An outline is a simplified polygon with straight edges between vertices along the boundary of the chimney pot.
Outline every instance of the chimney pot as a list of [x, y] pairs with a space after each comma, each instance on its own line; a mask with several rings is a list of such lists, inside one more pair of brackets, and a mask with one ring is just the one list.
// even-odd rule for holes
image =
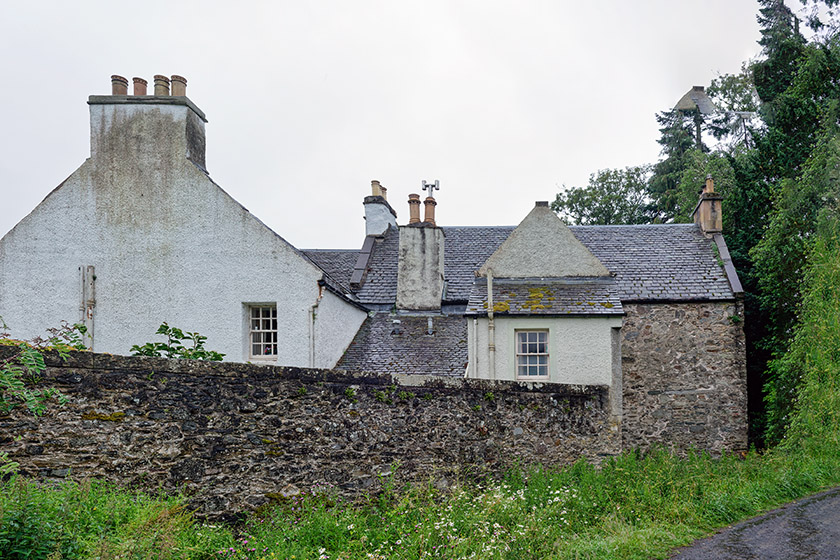
[[379, 181], [377, 180], [372, 180], [371, 183], [371, 188], [372, 196], [382, 196], [381, 189], [381, 185]]
[[125, 77], [117, 75], [111, 75], [112, 95], [127, 95], [128, 80]]
[[387, 201], [387, 188], [381, 185], [380, 186], [380, 192], [382, 197]]
[[409, 224], [420, 223], [420, 196], [417, 194], [409, 194], [409, 201], [408, 199], [409, 207]]
[[186, 89], [187, 81], [184, 77], [177, 75], [171, 75], [171, 83], [172, 89], [171, 96], [186, 96]]
[[169, 78], [163, 75], [154, 75], [154, 96], [169, 96], [169, 90], [170, 82]]
[[431, 224], [432, 226], [436, 226], [435, 219], [435, 207], [437, 204], [436, 200], [430, 196], [425, 199], [424, 204], [424, 222]]
[[133, 96], [143, 96], [147, 95], [147, 86], [148, 82], [144, 79], [139, 77], [133, 77]]
[[703, 191], [705, 193], [714, 193], [714, 182], [712, 178], [711, 174], [710, 174], [706, 176], [705, 185]]

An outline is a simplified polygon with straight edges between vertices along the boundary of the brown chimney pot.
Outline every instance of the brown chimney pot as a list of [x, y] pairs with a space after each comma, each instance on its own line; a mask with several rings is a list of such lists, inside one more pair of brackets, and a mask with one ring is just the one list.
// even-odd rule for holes
[[169, 78], [163, 75], [154, 75], [154, 96], [169, 96], [169, 88], [170, 82]]
[[143, 96], [147, 95], [147, 86], [148, 82], [144, 79], [139, 77], [133, 77], [133, 96]]
[[417, 194], [410, 194], [408, 202], [409, 204], [409, 224], [420, 223], [420, 196]]
[[171, 96], [186, 96], [186, 89], [187, 81], [184, 77], [177, 75], [171, 75], [171, 83], [172, 89]]
[[117, 75], [111, 75], [112, 95], [127, 95], [128, 91], [127, 89], [128, 85], [128, 81], [125, 77]]
[[437, 204], [436, 200], [432, 197], [427, 197], [424, 202], [424, 222], [436, 227], [435, 218], [435, 207]]
[[371, 183], [371, 190], [372, 196], [382, 196], [381, 189], [381, 185], [379, 181], [377, 180], [372, 180]]

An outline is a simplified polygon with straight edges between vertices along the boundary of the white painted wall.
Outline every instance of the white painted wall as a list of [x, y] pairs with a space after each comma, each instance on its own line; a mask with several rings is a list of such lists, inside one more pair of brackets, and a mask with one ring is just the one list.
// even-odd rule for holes
[[[613, 385], [613, 338], [612, 329], [620, 327], [622, 323], [621, 317], [495, 317], [495, 378], [501, 380], [516, 380], [515, 355], [515, 331], [519, 329], [547, 329], [549, 333], [549, 383]], [[468, 319], [469, 366], [467, 376], [489, 379], [490, 375], [488, 343], [489, 319], [485, 317], [476, 320]]]
[[[162, 339], [154, 333], [161, 322], [207, 335], [207, 347], [227, 354], [225, 360], [247, 360], [247, 329], [243, 322], [246, 302], [277, 303], [279, 320], [279, 364], [309, 366], [310, 308], [318, 299], [321, 272], [208, 178], [186, 155], [192, 150], [193, 159], [203, 162], [203, 123], [187, 105], [131, 104], [95, 104], [91, 106], [91, 157], [0, 241], [0, 312], [16, 338], [31, 338], [62, 321], [80, 321], [81, 287], [78, 266], [94, 265], [96, 274], [95, 351], [128, 355], [131, 345]], [[349, 303], [330, 302], [331, 314], [342, 317], [346, 335], [319, 337], [323, 356], [340, 355], [363, 319]], [[188, 131], [202, 135], [198, 142], [188, 139]], [[325, 357], [321, 365], [333, 366]], [[354, 311], [340, 310], [342, 304]]]
[[391, 208], [380, 198], [383, 202], [376, 201], [364, 202], [365, 214], [366, 235], [379, 235], [385, 232], [389, 225], [394, 228], [398, 227], [396, 217], [392, 212]]
[[331, 292], [324, 290], [323, 297], [316, 308], [315, 319], [315, 354], [314, 367], [325, 368], [330, 368], [334, 367], [355, 336], [359, 328], [367, 316], [367, 312], [348, 304], [339, 297]]

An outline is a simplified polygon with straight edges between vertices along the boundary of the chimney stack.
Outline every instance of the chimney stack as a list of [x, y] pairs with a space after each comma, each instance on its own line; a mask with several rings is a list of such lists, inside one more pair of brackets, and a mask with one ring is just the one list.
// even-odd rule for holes
[[420, 196], [417, 194], [409, 194], [409, 198], [408, 202], [409, 206], [409, 224], [420, 223]]
[[112, 95], [127, 95], [128, 80], [124, 77], [117, 75], [111, 75], [112, 91]]
[[395, 212], [388, 203], [386, 197], [387, 189], [377, 180], [371, 180], [371, 195], [364, 198], [366, 231], [366, 235], [380, 235], [387, 231], [389, 226], [396, 228], [397, 224], [396, 220], [397, 216]]
[[166, 76], [160, 75], [154, 75], [154, 96], [168, 96], [170, 95], [169, 91], [170, 81]]
[[[169, 79], [165, 76], [155, 75], [155, 96], [148, 95], [146, 90], [148, 83], [141, 77], [133, 77], [134, 95], [128, 95], [128, 79], [114, 74], [111, 78], [112, 95], [93, 95], [89, 97], [90, 119], [91, 159], [97, 167], [100, 163], [110, 167], [117, 161], [124, 170], [140, 165], [140, 161], [150, 160], [153, 169], [160, 169], [166, 160], [171, 162], [185, 158], [206, 172], [205, 152], [205, 128], [206, 118], [203, 112], [185, 96], [169, 96]], [[165, 113], [160, 110], [162, 103], [168, 107]], [[142, 127], [133, 124], [142, 121]], [[176, 93], [179, 86], [176, 81]]]
[[133, 96], [143, 96], [147, 95], [147, 86], [148, 82], [144, 79], [139, 77], [133, 77]]
[[722, 217], [721, 204], [723, 197], [714, 191], [714, 182], [710, 174], [708, 175], [703, 188], [700, 192], [700, 199], [693, 213], [694, 223], [700, 226], [702, 232], [708, 236], [722, 232]]
[[184, 77], [177, 75], [171, 75], [171, 84], [172, 88], [171, 95], [174, 96], [186, 96], [186, 89], [187, 81]]

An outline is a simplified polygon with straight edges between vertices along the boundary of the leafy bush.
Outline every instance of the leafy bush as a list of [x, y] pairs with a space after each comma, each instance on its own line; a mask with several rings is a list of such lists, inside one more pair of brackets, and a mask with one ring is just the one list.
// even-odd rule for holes
[[[130, 348], [134, 356], [146, 356], [176, 358], [210, 361], [222, 361], [225, 354], [205, 349], [203, 344], [208, 338], [196, 332], [184, 331], [176, 327], [171, 327], [165, 322], [160, 325], [156, 333], [167, 337], [167, 342], [148, 342], [142, 345], [134, 345]], [[184, 340], [192, 342], [192, 347], [183, 345]]]

